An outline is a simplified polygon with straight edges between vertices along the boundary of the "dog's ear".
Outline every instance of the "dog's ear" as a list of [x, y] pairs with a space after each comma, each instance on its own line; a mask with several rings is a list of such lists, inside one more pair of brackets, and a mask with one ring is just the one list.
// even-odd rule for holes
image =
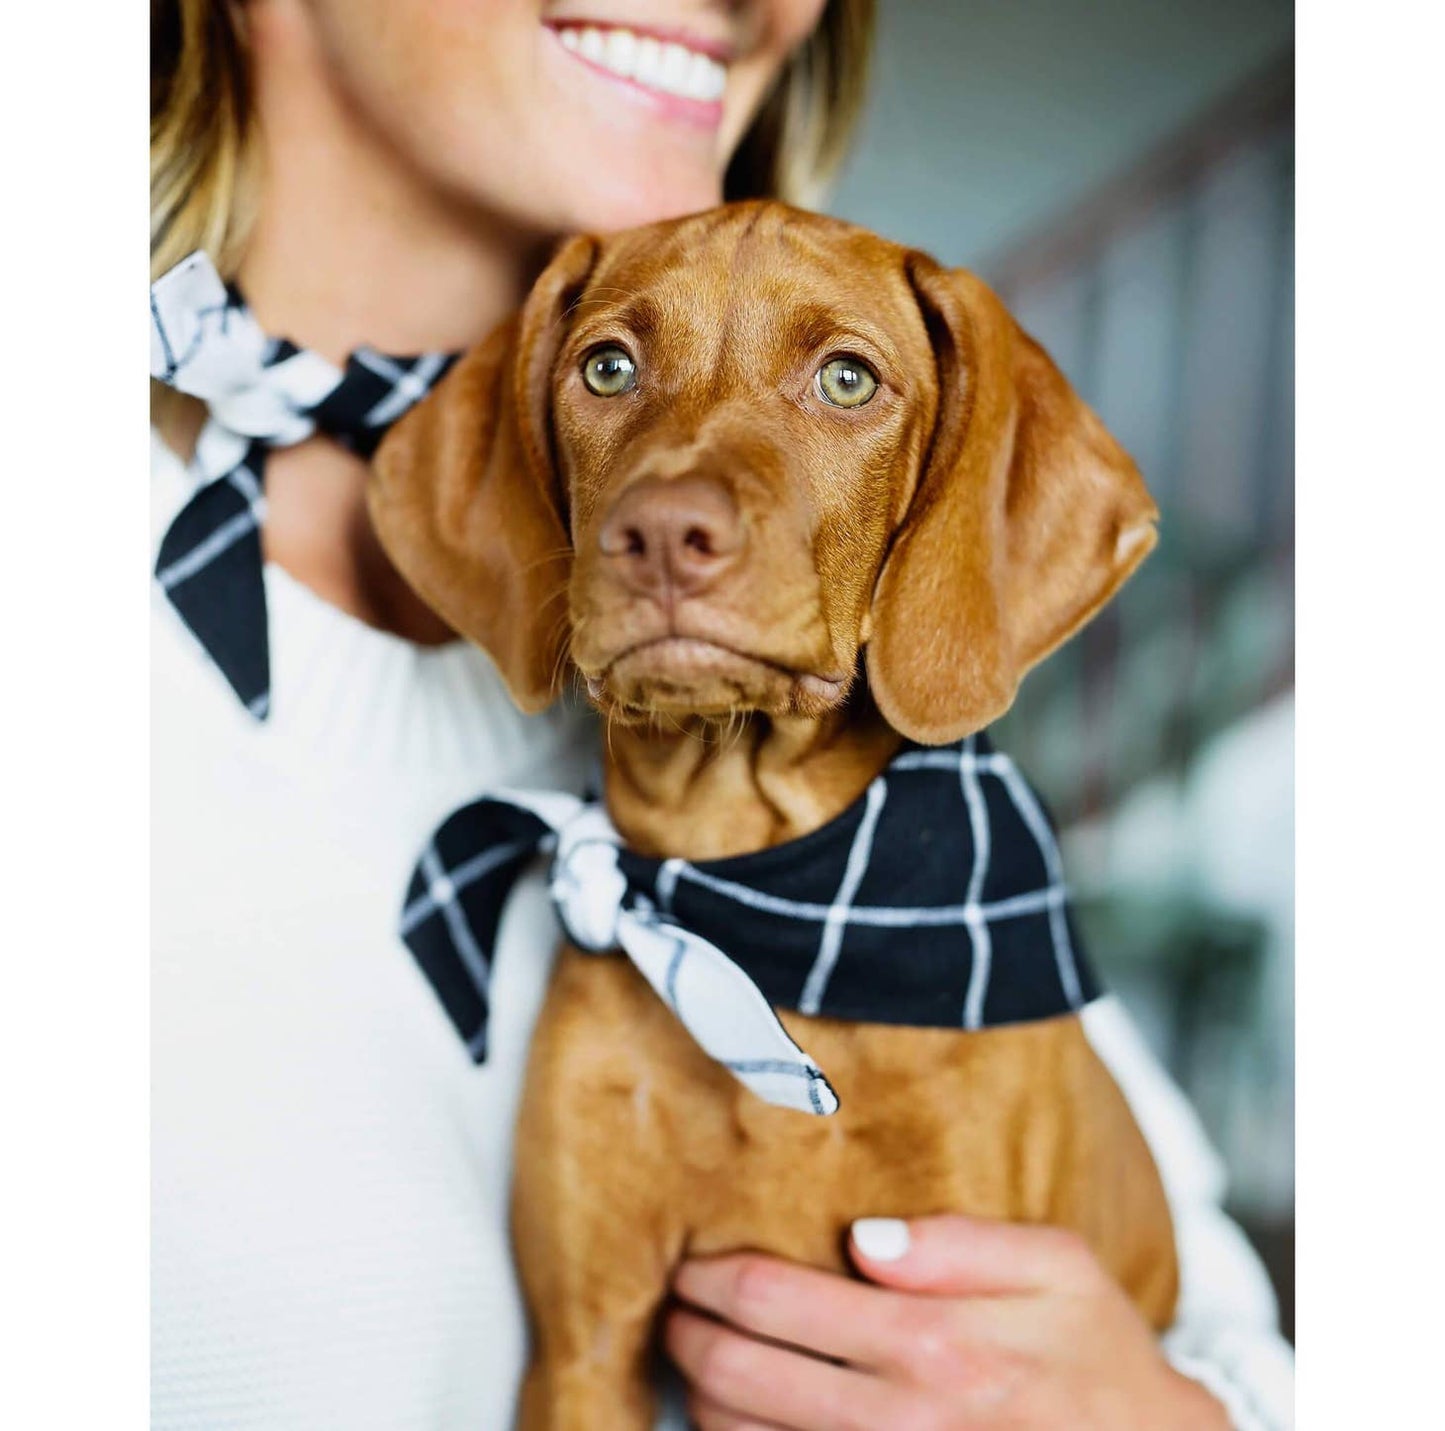
[[517, 704], [528, 713], [544, 709], [558, 692], [568, 640], [566, 594], [571, 558], [551, 437], [550, 390], [552, 369], [570, 305], [581, 291], [596, 259], [596, 242], [583, 236], [565, 244], [538, 280], [521, 311], [457, 363], [433, 392], [397, 423], [376, 452], [368, 495], [371, 515], [382, 544], [407, 581], [452, 627], [490, 653]]
[[869, 684], [885, 718], [900, 732], [922, 743], [943, 744], [983, 727], [1008, 708], [1025, 673], [1087, 621], [1114, 593], [1154, 545], [1157, 510], [1132, 462], [1037, 344], [1023, 333], [990, 289], [970, 273], [946, 270], [922, 254], [909, 254], [906, 264], [935, 350], [939, 389], [936, 425], [915, 491], [882, 570], [873, 602], [867, 660]]

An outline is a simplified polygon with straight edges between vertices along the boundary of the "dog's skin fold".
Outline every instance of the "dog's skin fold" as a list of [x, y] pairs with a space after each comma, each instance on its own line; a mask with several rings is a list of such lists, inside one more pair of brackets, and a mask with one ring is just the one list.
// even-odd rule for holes
[[[380, 537], [406, 578], [457, 630], [489, 650], [519, 705], [541, 710], [575, 670], [607, 720], [606, 799], [615, 825], [639, 852], [699, 860], [740, 854], [808, 834], [849, 806], [907, 738], [940, 745], [985, 726], [1008, 707], [1025, 672], [1074, 632], [1111, 596], [1153, 546], [1156, 511], [1133, 464], [981, 281], [841, 222], [755, 202], [605, 239], [576, 237], [561, 248], [518, 315], [470, 355], [390, 435], [377, 457], [370, 504]], [[842, 1112], [820, 1121], [763, 1104], [705, 1057], [628, 962], [564, 950], [535, 1035], [518, 1136], [513, 1231], [537, 1338], [521, 1411], [525, 1427], [641, 1428], [652, 1424], [646, 1347], [673, 1268], [683, 1254], [754, 1248], [841, 1270], [845, 1227], [856, 1217], [960, 1211], [1078, 1229], [1156, 1327], [1171, 1317], [1177, 1278], [1171, 1226], [1157, 1172], [1124, 1101], [1073, 1017], [970, 1033], [781, 1016], [838, 1087]], [[833, 404], [817, 374], [837, 357], [876, 378], [876, 391], [857, 407]], [[608, 396], [589, 387], [590, 359], [622, 352], [634, 381]]]

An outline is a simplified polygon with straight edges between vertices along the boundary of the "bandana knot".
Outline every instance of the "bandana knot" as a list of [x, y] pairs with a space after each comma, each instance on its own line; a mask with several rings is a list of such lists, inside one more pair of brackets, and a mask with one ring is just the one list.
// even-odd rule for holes
[[629, 886], [619, 862], [620, 837], [599, 805], [585, 805], [558, 831], [557, 846], [548, 889], [563, 926], [578, 945], [592, 952], [604, 952], [619, 946], [619, 922]]
[[573, 942], [591, 953], [621, 952], [627, 956], [703, 1050], [766, 1101], [802, 1112], [825, 1115], [836, 1111], [839, 1101], [818, 1067], [789, 1037], [764, 994], [744, 970], [711, 941], [667, 918], [622, 865], [633, 860], [601, 806], [562, 793], [502, 790], [462, 807], [441, 826], [418, 862], [401, 917], [401, 934], [429, 977], [476, 1060], [485, 1058], [490, 968], [503, 906], [521, 870], [539, 851], [553, 851], [549, 890], [562, 927]]

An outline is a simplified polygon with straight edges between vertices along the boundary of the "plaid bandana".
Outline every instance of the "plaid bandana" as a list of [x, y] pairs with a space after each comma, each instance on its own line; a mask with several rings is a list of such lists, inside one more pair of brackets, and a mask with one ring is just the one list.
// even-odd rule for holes
[[1076, 1011], [1100, 993], [1072, 922], [1058, 848], [1049, 817], [1016, 766], [980, 733], [946, 748], [905, 747], [849, 809], [807, 837], [755, 853], [709, 862], [647, 859], [625, 848], [600, 807], [563, 795], [501, 791], [461, 808], [441, 826], [423, 854], [406, 895], [400, 931], [476, 1061], [485, 1060], [490, 965], [503, 906], [516, 878], [539, 850], [553, 851], [550, 891], [567, 936], [584, 950], [626, 953], [705, 1051], [766, 1101], [812, 1113], [832, 1113], [838, 1100], [818, 1066], [787, 1036], [772, 1009], [863, 1022], [972, 1029], [1048, 1018]]
[[450, 355], [390, 358], [364, 347], [351, 354], [343, 371], [316, 354], [264, 334], [237, 291], [224, 285], [208, 257], [198, 250], [157, 280], [151, 287], [151, 376], [205, 401], [209, 411], [190, 468], [198, 490], [173, 520], [161, 543], [155, 574], [166, 596], [254, 717], [265, 720], [270, 703], [269, 652], [260, 527], [264, 514], [263, 480], [266, 456], [271, 448], [297, 444], [320, 430], [360, 455], [369, 458], [389, 426], [434, 386], [450, 365]]

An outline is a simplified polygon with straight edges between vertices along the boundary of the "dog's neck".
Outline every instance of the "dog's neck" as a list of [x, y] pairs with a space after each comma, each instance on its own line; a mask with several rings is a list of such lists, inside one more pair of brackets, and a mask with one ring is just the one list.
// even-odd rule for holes
[[748, 853], [806, 835], [847, 809], [895, 754], [902, 738], [886, 725], [864, 690], [857, 692], [846, 707], [823, 718], [748, 716], [728, 730], [714, 722], [669, 721], [651, 726], [614, 726], [608, 731], [605, 761], [606, 799], [610, 817], [629, 846], [641, 854], [699, 861]]

